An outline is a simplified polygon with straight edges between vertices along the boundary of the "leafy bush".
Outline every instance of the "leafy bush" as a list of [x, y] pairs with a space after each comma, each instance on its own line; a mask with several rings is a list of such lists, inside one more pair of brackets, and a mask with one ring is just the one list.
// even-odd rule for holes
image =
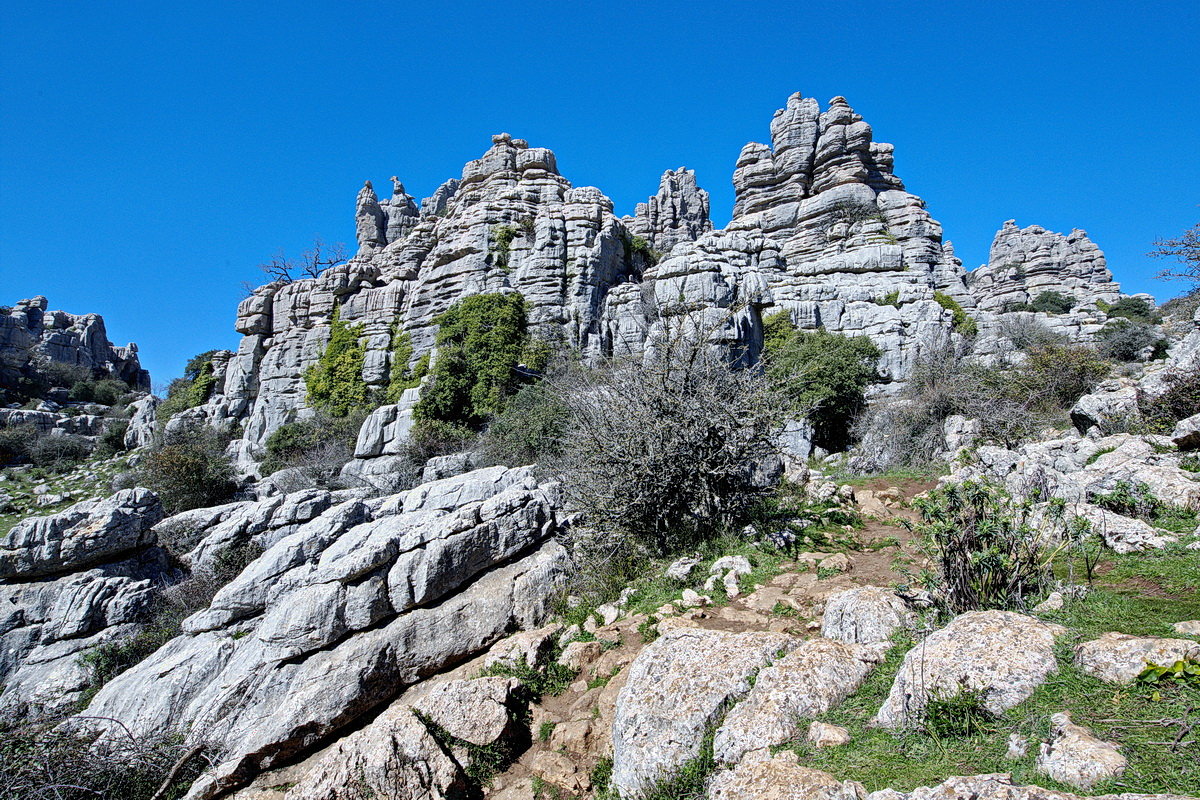
[[103, 379], [97, 381], [87, 380], [77, 383], [70, 388], [69, 396], [71, 400], [82, 402], [91, 402], [111, 406], [124, 404], [130, 396], [130, 387], [122, 381], [113, 379]]
[[942, 604], [953, 613], [982, 609], [1009, 609], [1026, 607], [1026, 598], [1041, 594], [1053, 578], [1042, 545], [1045, 540], [1030, 523], [1027, 505], [1017, 502], [1001, 487], [984, 482], [967, 481], [938, 488], [912, 502], [921, 516], [911, 527], [920, 537], [937, 569], [932, 584]]
[[125, 438], [129, 425], [129, 420], [124, 418], [111, 418], [106, 423], [101, 433], [96, 439], [96, 451], [99, 455], [108, 456], [125, 451]]
[[0, 463], [9, 464], [19, 463], [28, 459], [31, 448], [40, 436], [38, 429], [29, 423], [21, 425], [14, 425], [0, 426]]
[[473, 295], [460, 301], [434, 319], [439, 328], [436, 338], [437, 357], [433, 364], [430, 384], [423, 389], [421, 398], [414, 410], [415, 419], [448, 423], [464, 429], [476, 429], [503, 410], [506, 400], [520, 385], [523, 379], [515, 369], [522, 360], [527, 344], [525, 300], [519, 293]]
[[874, 300], [875, 304], [882, 306], [890, 306], [898, 308], [900, 304], [899, 301], [900, 294], [899, 290], [895, 290], [885, 295]]
[[312, 418], [282, 425], [267, 438], [265, 445], [267, 456], [261, 464], [262, 475], [266, 476], [286, 468], [300, 468], [316, 485], [325, 485], [339, 473], [341, 468], [352, 458], [359, 431], [366, 416], [365, 412], [359, 410], [343, 417], [335, 417], [319, 411]]
[[511, 249], [511, 244], [518, 232], [514, 226], [501, 224], [492, 227], [491, 231], [493, 242], [491, 249], [495, 266], [506, 271], [509, 267], [509, 261]]
[[1148, 324], [1157, 324], [1161, 322], [1161, 315], [1157, 313], [1148, 301], [1142, 298], [1124, 297], [1108, 307], [1105, 313], [1110, 317], [1118, 317], [1127, 319], [1133, 322]]
[[952, 326], [954, 331], [969, 338], [975, 336], [978, 332], [977, 323], [965, 311], [957, 301], [947, 294], [940, 292], [935, 292], [934, 299], [941, 307], [952, 312]]
[[816, 443], [831, 450], [841, 449], [848, 443], [850, 424], [866, 405], [865, 388], [880, 379], [876, 365], [881, 352], [867, 337], [850, 337], [821, 330], [801, 331], [795, 328], [787, 311], [780, 311], [763, 319], [764, 338], [763, 359], [767, 375], [774, 386], [792, 405], [794, 411], [806, 414], [813, 424]]
[[755, 465], [775, 455], [781, 405], [779, 395], [758, 369], [734, 369], [725, 358], [713, 353], [702, 337], [680, 333], [661, 342], [652, 361], [618, 360], [601, 367], [569, 369], [548, 379], [550, 389], [567, 409], [568, 421], [562, 439], [562, 455], [552, 460], [553, 471], [563, 476], [564, 493], [597, 532], [596, 545], [610, 553], [629, 552], [629, 546], [643, 547], [659, 553], [673, 552], [733, 526], [766, 490], [755, 476]]
[[370, 406], [369, 390], [362, 375], [366, 352], [365, 346], [361, 342], [362, 326], [351, 326], [342, 321], [340, 306], [335, 306], [330, 325], [330, 338], [318, 361], [304, 372], [307, 403], [336, 417], [343, 417], [355, 410], [364, 409]]
[[41, 375], [46, 388], [64, 388], [71, 390], [82, 383], [89, 382], [93, 379], [93, 371], [83, 365], [71, 364], [40, 357], [35, 360], [35, 368]]
[[396, 324], [393, 329], [391, 344], [391, 363], [388, 386], [385, 396], [388, 403], [398, 403], [405, 390], [419, 386], [428, 371], [430, 362], [430, 353], [424, 353], [414, 366], [409, 364], [414, 353], [411, 335]]
[[1075, 304], [1074, 298], [1055, 291], [1049, 290], [1041, 292], [1029, 305], [1031, 311], [1053, 314], [1062, 314], [1070, 312]]
[[136, 467], [136, 483], [157, 493], [170, 514], [194, 508], [216, 505], [228, 501], [236, 490], [233, 466], [225, 454], [226, 438], [205, 424], [194, 424], [165, 433], [149, 448]]
[[1092, 504], [1121, 515], [1150, 519], [1156, 516], [1162, 507], [1162, 503], [1153, 493], [1149, 486], [1142, 482], [1132, 482], [1125, 480], [1117, 480], [1110, 492], [1097, 492], [1089, 494], [1089, 500]]
[[88, 458], [92, 451], [92, 443], [85, 436], [67, 435], [45, 435], [37, 437], [28, 447], [28, 456], [33, 465], [52, 471], [67, 471]]
[[542, 384], [532, 384], [521, 389], [513, 396], [502, 413], [490, 422], [479, 444], [484, 462], [515, 466], [537, 463], [548, 457], [553, 457], [561, 454], [561, 441], [568, 418], [568, 410], [560, 400]]
[[1117, 319], [1107, 324], [1098, 334], [1100, 342], [1099, 351], [1104, 357], [1123, 362], [1130, 362], [1140, 360], [1145, 350], [1154, 348], [1161, 339], [1149, 324], [1131, 322], [1125, 319]]
[[186, 365], [183, 376], [174, 380], [169, 384], [166, 398], [159, 404], [156, 414], [159, 420], [165, 421], [181, 411], [199, 406], [206, 402], [211, 394], [216, 382], [213, 365], [211, 359], [217, 351], [210, 350], [193, 357]]
[[1173, 370], [1164, 373], [1162, 379], [1165, 389], [1159, 394], [1153, 397], [1139, 396], [1139, 408], [1149, 432], [1170, 432], [1177, 422], [1200, 412], [1200, 368], [1189, 370]]

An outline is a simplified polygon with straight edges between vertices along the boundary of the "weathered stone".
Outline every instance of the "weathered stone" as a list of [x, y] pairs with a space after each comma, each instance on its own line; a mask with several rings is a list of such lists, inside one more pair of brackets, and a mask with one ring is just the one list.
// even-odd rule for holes
[[1190, 640], [1155, 637], [1142, 637], [1109, 631], [1095, 640], [1082, 643], [1076, 647], [1075, 662], [1083, 672], [1110, 683], [1129, 684], [1145, 669], [1148, 663], [1168, 666], [1181, 659], [1200, 659], [1200, 643]]
[[833, 594], [827, 599], [821, 627], [822, 636], [844, 642], [866, 644], [888, 641], [896, 631], [912, 627], [915, 623], [915, 614], [906, 602], [890, 589], [873, 586], [865, 586]]
[[1065, 629], [1021, 614], [1001, 611], [978, 611], [961, 614], [945, 627], [931, 634], [906, 655], [888, 696], [874, 718], [875, 724], [890, 728], [919, 724], [930, 697], [950, 697], [967, 690], [981, 692], [983, 705], [992, 713], [1001, 713], [1025, 700], [1057, 667], [1054, 651], [1055, 640]]
[[732, 769], [716, 772], [708, 788], [708, 800], [862, 800], [867, 795], [862, 785], [852, 781], [841, 782], [828, 773], [798, 765], [795, 753], [786, 750], [773, 757], [765, 754], [753, 758], [748, 757]]
[[623, 798], [634, 798], [699, 752], [706, 727], [714, 721], [725, 703], [746, 693], [750, 688], [748, 677], [782, 651], [790, 650], [797, 642], [789, 636], [771, 633], [731, 633], [693, 628], [678, 628], [666, 633], [642, 651], [629, 669], [629, 677], [618, 698], [613, 726], [613, 765], [612, 784]]
[[[951, 777], [938, 786], [918, 788], [906, 793], [888, 789], [871, 793], [865, 800], [1081, 800], [1081, 796], [1065, 792], [1045, 789], [1037, 786], [1015, 784], [1009, 774], [986, 774], [966, 777]], [[1089, 800], [1195, 800], [1181, 795], [1123, 793], [1125, 794], [1088, 796]]]
[[847, 744], [852, 740], [849, 731], [843, 727], [817, 721], [812, 721], [809, 726], [805, 737], [809, 743], [818, 748], [834, 747]]
[[717, 731], [714, 740], [714, 755], [719, 764], [737, 764], [747, 752], [782, 744], [798, 737], [802, 731], [801, 723], [829, 711], [859, 687], [882, 657], [886, 647], [868, 647], [821, 638], [806, 640], [786, 655], [760, 671], [753, 687], [744, 699], [731, 710]]
[[1037, 761], [1038, 771], [1058, 781], [1080, 789], [1088, 790], [1100, 782], [1113, 779], [1123, 774], [1127, 766], [1127, 761], [1116, 745], [1096, 738], [1085, 728], [1072, 723], [1068, 714], [1059, 712], [1052, 716], [1049, 741], [1041, 745]]

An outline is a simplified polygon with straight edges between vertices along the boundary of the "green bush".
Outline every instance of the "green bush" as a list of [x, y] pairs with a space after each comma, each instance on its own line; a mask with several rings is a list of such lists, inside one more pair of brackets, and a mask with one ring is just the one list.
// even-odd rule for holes
[[44, 435], [37, 438], [29, 445], [28, 454], [30, 461], [37, 467], [57, 472], [70, 470], [85, 460], [92, 453], [93, 445], [85, 436], [67, 435]]
[[352, 326], [342, 322], [340, 306], [335, 306], [330, 325], [330, 338], [317, 363], [308, 368], [304, 374], [307, 403], [313, 407], [320, 409], [336, 417], [343, 417], [358, 409], [365, 409], [371, 405], [369, 391], [362, 374], [367, 349], [361, 341], [362, 326]]
[[911, 524], [936, 567], [931, 586], [946, 609], [955, 614], [973, 610], [1026, 608], [1026, 599], [1043, 593], [1053, 577], [1042, 542], [1047, 540], [1029, 523], [1027, 506], [1014, 500], [1002, 487], [984, 482], [967, 481], [934, 489], [911, 503], [920, 515], [918, 521]]
[[159, 421], [165, 421], [181, 411], [201, 405], [207, 401], [216, 383], [213, 364], [210, 358], [218, 351], [210, 350], [193, 357], [186, 365], [183, 376], [174, 380], [169, 384], [166, 398], [159, 404], [156, 414]]
[[974, 337], [978, 332], [977, 323], [965, 311], [957, 301], [947, 294], [940, 292], [935, 292], [934, 299], [941, 307], [952, 312], [952, 326], [954, 331], [966, 337]]
[[414, 417], [419, 420], [449, 423], [463, 429], [476, 429], [503, 410], [507, 399], [523, 382], [516, 368], [522, 361], [528, 341], [524, 298], [518, 293], [474, 295], [456, 303], [434, 320], [440, 327], [436, 337], [437, 357], [432, 366], [430, 383], [423, 389], [421, 398], [414, 410]]
[[96, 381], [88, 380], [77, 383], [70, 388], [69, 397], [73, 401], [98, 403], [104, 405], [113, 406], [124, 404], [130, 396], [130, 387], [122, 381], [113, 379], [103, 379]]
[[865, 407], [865, 388], [880, 380], [876, 364], [882, 352], [866, 337], [851, 337], [822, 330], [802, 331], [795, 328], [787, 311], [780, 311], [763, 319], [764, 336], [763, 359], [767, 375], [775, 387], [800, 411], [805, 411], [813, 424], [816, 443], [830, 450], [841, 449], [848, 443], [850, 424]]
[[225, 452], [228, 439], [206, 425], [194, 424], [165, 434], [149, 448], [136, 467], [136, 483], [157, 493], [169, 513], [220, 504], [229, 500], [236, 490], [233, 467]]
[[414, 366], [410, 364], [414, 351], [410, 334], [401, 329], [397, 323], [393, 328], [391, 343], [391, 363], [388, 386], [385, 396], [388, 403], [397, 403], [405, 390], [417, 387], [428, 372], [430, 361], [430, 353], [424, 353]]
[[491, 227], [493, 242], [491, 249], [494, 265], [504, 271], [508, 270], [512, 242], [517, 235], [518, 231], [514, 226], [501, 224]]
[[1139, 396], [1139, 408], [1149, 432], [1170, 432], [1177, 422], [1200, 412], [1200, 369], [1168, 371], [1163, 374], [1164, 391], [1153, 397]]
[[513, 396], [502, 413], [493, 419], [483, 435], [480, 448], [485, 461], [514, 467], [541, 462], [545, 458], [561, 454], [561, 440], [568, 417], [568, 410], [558, 398], [541, 383], [524, 386]]
[[103, 430], [96, 441], [96, 451], [99, 455], [108, 456], [125, 451], [125, 438], [129, 425], [129, 420], [122, 418], [112, 418], [107, 421]]
[[1143, 298], [1123, 297], [1104, 311], [1110, 317], [1119, 317], [1127, 319], [1133, 322], [1148, 324], [1161, 324], [1161, 315], [1157, 313], [1148, 301]]
[[1131, 362], [1140, 360], [1144, 351], [1148, 348], [1155, 348], [1161, 339], [1152, 326], [1144, 323], [1132, 322], [1126, 319], [1117, 319], [1108, 323], [1098, 334], [1100, 342], [1099, 347], [1100, 353], [1107, 358], [1122, 362]]
[[7, 464], [13, 464], [23, 462], [29, 458], [30, 450], [40, 435], [38, 429], [29, 423], [21, 425], [0, 426], [0, 463]]
[[359, 410], [342, 417], [333, 417], [319, 410], [312, 418], [282, 425], [269, 436], [264, 444], [267, 454], [261, 465], [262, 475], [267, 476], [286, 468], [301, 468], [315, 483], [324, 485], [340, 472], [341, 467], [352, 458], [359, 431], [366, 416], [365, 411]]
[[1074, 298], [1056, 291], [1042, 291], [1030, 304], [1031, 311], [1053, 314], [1064, 314], [1070, 312], [1075, 304]]

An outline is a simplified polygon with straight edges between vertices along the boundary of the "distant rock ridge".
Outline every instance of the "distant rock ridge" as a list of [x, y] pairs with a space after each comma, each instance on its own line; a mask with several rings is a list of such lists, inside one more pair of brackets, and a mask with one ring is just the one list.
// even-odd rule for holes
[[110, 377], [125, 381], [135, 390], [150, 391], [150, 375], [139, 365], [137, 345], [132, 343], [120, 348], [109, 341], [103, 318], [97, 314], [74, 315], [63, 311], [49, 310], [47, 298], [40, 295], [30, 299], [23, 299], [0, 313], [0, 387], [14, 387], [25, 372], [38, 362], [55, 362], [89, 368], [99, 377]]
[[357, 256], [312, 278], [266, 284], [240, 304], [235, 328], [244, 336], [237, 351], [214, 360], [217, 382], [209, 403], [192, 413], [215, 424], [243, 423], [242, 453], [254, 455], [273, 429], [307, 411], [302, 375], [327, 342], [333, 309], [340, 306], [342, 319], [361, 326], [367, 354], [362, 377], [371, 386], [385, 385], [390, 369], [392, 329], [397, 325], [411, 335], [414, 361], [433, 347], [436, 316], [465, 296], [514, 290], [526, 297], [533, 334], [575, 348], [588, 362], [614, 355], [640, 357], [678, 314], [694, 314], [714, 344], [735, 346], [752, 361], [761, 347], [763, 316], [785, 310], [798, 326], [869, 336], [884, 352], [878, 368], [893, 387], [907, 377], [920, 353], [935, 337], [955, 337], [953, 303], [972, 314], [1000, 310], [1004, 303], [1046, 285], [1081, 295], [1098, 286], [1105, 297], [1117, 291], [1098, 251], [1083, 235], [1068, 237], [1069, 247], [1031, 233], [1004, 234], [993, 249], [1030, 263], [1020, 288], [976, 270], [972, 284], [937, 222], [894, 172], [893, 146], [874, 141], [872, 127], [839, 96], [826, 106], [796, 93], [770, 122], [771, 144], [746, 144], [734, 168], [735, 206], [727, 228], [713, 230], [709, 198], [690, 169], [665, 170], [656, 193], [627, 217], [614, 216], [612, 201], [595, 187], [575, 187], [559, 173], [553, 152], [502, 132], [487, 151], [419, 204], [394, 177], [392, 196], [381, 200], [369, 181], [358, 193], [356, 207]]

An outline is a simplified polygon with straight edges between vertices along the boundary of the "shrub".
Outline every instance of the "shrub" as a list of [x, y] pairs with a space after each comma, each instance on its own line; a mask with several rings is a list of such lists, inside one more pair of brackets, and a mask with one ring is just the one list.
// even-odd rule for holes
[[423, 389], [421, 398], [414, 410], [414, 416], [419, 420], [444, 422], [466, 429], [477, 429], [489, 418], [501, 412], [507, 399], [521, 384], [521, 377], [516, 370], [527, 345], [525, 301], [519, 293], [473, 295], [455, 304], [434, 319], [439, 326], [437, 337], [437, 357], [433, 364], [430, 384]]
[[874, 300], [875, 304], [882, 306], [900, 307], [899, 299], [900, 295], [899, 290], [895, 290], [885, 295]]
[[947, 695], [937, 694], [929, 698], [922, 714], [922, 729], [934, 738], [965, 737], [989, 733], [995, 728], [996, 716], [985, 706], [985, 691], [977, 689], [973, 690], [964, 685], [959, 691]]
[[126, 448], [124, 439], [129, 427], [129, 420], [122, 418], [112, 418], [107, 421], [103, 430], [97, 438], [96, 445], [96, 452], [103, 456], [110, 456], [120, 452], [124, 452]]
[[1163, 314], [1190, 319], [1200, 307], [1200, 288], [1193, 288], [1184, 294], [1170, 299], [1161, 306], [1160, 310]]
[[1040, 542], [1046, 541], [1029, 523], [1027, 506], [1017, 502], [1002, 488], [985, 482], [967, 481], [938, 488], [912, 502], [921, 517], [911, 526], [920, 537], [937, 569], [933, 586], [941, 603], [952, 613], [983, 609], [1026, 608], [1026, 598], [1040, 594], [1053, 578]]
[[954, 331], [969, 338], [975, 336], [978, 332], [977, 323], [965, 311], [957, 301], [947, 294], [940, 292], [935, 292], [934, 299], [941, 307], [952, 312], [952, 326]]
[[1133, 322], [1148, 324], [1157, 324], [1161, 322], [1161, 315], [1157, 313], [1149, 302], [1143, 298], [1123, 297], [1109, 307], [1105, 313], [1110, 317], [1119, 317], [1127, 319]]
[[1152, 327], [1144, 323], [1131, 322], [1126, 319], [1117, 319], [1107, 324], [1098, 334], [1100, 342], [1099, 349], [1100, 353], [1107, 358], [1123, 362], [1130, 362], [1140, 360], [1147, 349], [1153, 349], [1158, 343], [1160, 338]]
[[595, 542], [609, 553], [628, 552], [628, 543], [659, 553], [673, 552], [732, 527], [766, 490], [755, 476], [755, 465], [775, 455], [781, 405], [779, 395], [758, 369], [733, 369], [728, 360], [712, 352], [703, 337], [678, 333], [659, 344], [652, 360], [616, 360], [602, 367], [569, 369], [549, 379], [549, 387], [567, 410], [568, 420], [562, 439], [562, 455], [551, 462], [555, 473], [562, 475], [564, 491], [570, 502], [583, 511], [586, 523], [602, 533]]
[[36, 368], [44, 377], [44, 381], [48, 388], [65, 388], [72, 391], [81, 384], [91, 382], [93, 378], [93, 371], [85, 366], [40, 358]]
[[999, 333], [1012, 341], [1015, 347], [1019, 350], [1025, 351], [1046, 346], [1067, 344], [1067, 340], [1062, 336], [1052, 332], [1040, 319], [1028, 317], [1004, 317], [999, 324]]
[[876, 365], [881, 352], [867, 337], [850, 337], [821, 330], [801, 331], [796, 329], [787, 311], [780, 311], [763, 319], [764, 336], [763, 359], [767, 375], [780, 394], [791, 402], [794, 411], [806, 414], [813, 424], [816, 443], [831, 450], [841, 449], [848, 443], [850, 424], [866, 405], [865, 388], [880, 379]]
[[405, 390], [419, 386], [428, 371], [430, 362], [430, 353], [424, 353], [415, 365], [409, 366], [414, 352], [410, 333], [399, 328], [398, 324], [393, 327], [391, 346], [391, 363], [388, 386], [385, 396], [388, 403], [398, 403]]
[[341, 320], [340, 306], [335, 306], [330, 325], [330, 338], [318, 361], [304, 372], [307, 402], [313, 407], [320, 409], [335, 417], [345, 417], [353, 411], [370, 407], [369, 391], [362, 374], [366, 352], [365, 346], [361, 343], [362, 327], [348, 325]]
[[1088, 499], [1092, 504], [1115, 513], [1149, 520], [1154, 518], [1164, 507], [1147, 484], [1140, 482], [1135, 483], [1125, 480], [1117, 480], [1110, 492], [1099, 492], [1091, 493]]
[[561, 441], [569, 412], [560, 400], [542, 384], [532, 384], [521, 389], [515, 394], [503, 412], [491, 421], [481, 440], [480, 446], [484, 462], [516, 466], [537, 463], [548, 457], [553, 457], [561, 454]]
[[213, 364], [210, 358], [218, 351], [210, 350], [195, 356], [186, 364], [183, 377], [172, 380], [167, 391], [167, 397], [160, 403], [156, 412], [158, 419], [164, 421], [184, 410], [202, 405], [208, 400], [216, 383]]
[[77, 383], [71, 387], [69, 394], [70, 399], [81, 402], [91, 402], [111, 406], [124, 404], [130, 395], [130, 387], [122, 381], [113, 379], [103, 379], [96, 381], [88, 380]]
[[1165, 389], [1155, 397], [1139, 396], [1139, 407], [1149, 432], [1169, 432], [1177, 422], [1200, 412], [1200, 369], [1165, 371], [1162, 379]]
[[37, 437], [28, 447], [28, 457], [34, 465], [52, 471], [67, 471], [88, 458], [92, 451], [92, 444], [85, 436], [67, 435], [45, 435]]
[[230, 499], [236, 489], [233, 466], [225, 454], [226, 438], [208, 426], [201, 424], [193, 424], [166, 433], [149, 448], [138, 464], [136, 470], [138, 484], [157, 493], [170, 514], [194, 508], [217, 505]]
[[353, 456], [358, 434], [366, 415], [361, 409], [343, 417], [334, 417], [320, 411], [310, 419], [284, 424], [274, 431], [265, 442], [267, 456], [261, 464], [262, 475], [266, 476], [286, 468], [299, 468], [317, 485], [327, 485]]
[[1074, 298], [1055, 291], [1050, 290], [1041, 292], [1029, 305], [1031, 311], [1053, 314], [1064, 314], [1070, 312], [1075, 304]]
[[12, 464], [24, 461], [29, 458], [30, 449], [40, 436], [38, 429], [30, 424], [18, 425], [0, 426], [0, 463]]
[[511, 244], [517, 235], [518, 230], [514, 226], [501, 224], [491, 227], [493, 243], [491, 250], [494, 265], [506, 272], [509, 267]]

